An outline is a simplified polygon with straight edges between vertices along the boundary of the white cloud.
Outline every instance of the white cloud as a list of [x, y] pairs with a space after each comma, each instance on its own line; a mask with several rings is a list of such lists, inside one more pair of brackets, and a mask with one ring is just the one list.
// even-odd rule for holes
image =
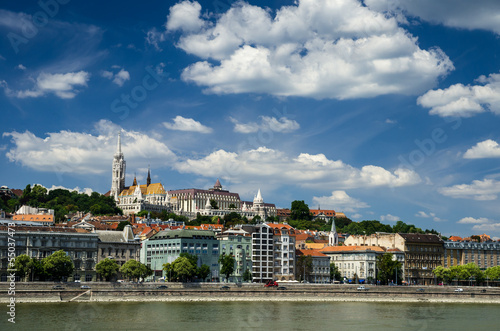
[[482, 233], [489, 232], [494, 232], [499, 233], [500, 231], [500, 223], [496, 222], [498, 223], [481, 224], [475, 225], [472, 228], [472, 230], [477, 231], [484, 232]]
[[24, 70], [28, 69], [24, 66], [25, 65], [20, 64], [15, 68], [25, 71]]
[[487, 77], [482, 75], [475, 81], [484, 85], [470, 85], [456, 84], [444, 89], [431, 90], [418, 98], [417, 103], [422, 106], [431, 109], [429, 113], [432, 115], [437, 115], [443, 117], [454, 116], [467, 117], [471, 117], [479, 113], [490, 111], [500, 116], [500, 74], [491, 74]]
[[389, 214], [385, 215], [381, 215], [380, 218], [381, 222], [397, 222], [401, 220], [400, 217]]
[[253, 122], [242, 124], [244, 123], [240, 123], [235, 119], [230, 117], [230, 121], [235, 124], [234, 131], [241, 133], [252, 133], [256, 132], [260, 130], [267, 131], [267, 130], [271, 131], [284, 133], [287, 132], [291, 132], [299, 129], [300, 125], [294, 120], [291, 120], [285, 117], [277, 119], [275, 117], [261, 116], [261, 124]]
[[476, 218], [478, 219], [471, 217], [465, 217], [461, 219], [456, 223], [463, 224], [482, 224], [491, 223], [489, 222], [491, 221], [486, 218]]
[[181, 116], [177, 116], [173, 119], [173, 123], [164, 122], [163, 124], [166, 128], [171, 130], [186, 131], [204, 133], [212, 133], [213, 129], [209, 127], [203, 125], [199, 122], [193, 119], [189, 118], [185, 118]]
[[453, 198], [459, 198], [479, 200], [496, 200], [497, 196], [500, 192], [500, 182], [493, 179], [486, 179], [482, 180], [475, 180], [470, 184], [462, 184], [456, 185], [449, 187], [440, 188], [439, 191], [443, 195], [452, 197]]
[[75, 191], [79, 193], [84, 193], [90, 196], [94, 191], [92, 190], [94, 189], [88, 188], [81, 189], [78, 186], [72, 189], [71, 189], [61, 186], [52, 185], [52, 187], [47, 189], [48, 192], [53, 190], [60, 189], [72, 191], [72, 192]]
[[[101, 120], [94, 126], [95, 134], [65, 131], [47, 133], [46, 138], [38, 137], [29, 131], [3, 133], [3, 137], [11, 137], [11, 142], [14, 146], [7, 151], [6, 156], [11, 161], [38, 171], [53, 172], [58, 176], [65, 173], [80, 174], [101, 174], [110, 171], [111, 159], [116, 150], [117, 134], [122, 128], [106, 120]], [[143, 133], [122, 130], [122, 149], [126, 157], [128, 169], [135, 169], [139, 167], [144, 167], [145, 158], [152, 164], [165, 165], [175, 160], [175, 156], [165, 144]]]
[[318, 204], [322, 206], [322, 208], [330, 208], [340, 212], [345, 212], [352, 213], [356, 212], [359, 208], [367, 208], [371, 206], [357, 199], [350, 197], [346, 192], [341, 190], [337, 190], [332, 192], [331, 196], [313, 197], [313, 203]]
[[64, 74], [51, 74], [43, 73], [39, 74], [36, 80], [34, 88], [30, 90], [15, 91], [10, 89], [4, 80], [2, 85], [4, 88], [5, 92], [8, 96], [20, 98], [35, 97], [40, 97], [50, 93], [52, 93], [63, 99], [70, 99], [76, 96], [79, 91], [76, 87], [86, 87], [91, 74], [84, 71], [80, 71], [78, 72], [72, 72]]
[[114, 65], [111, 67], [114, 69], [120, 69], [119, 73], [114, 74], [113, 72], [104, 70], [101, 72], [101, 76], [108, 79], [112, 80], [115, 84], [121, 87], [126, 81], [130, 80], [130, 76], [129, 72], [118, 66]]
[[170, 12], [166, 25], [166, 30], [181, 30], [185, 32], [194, 32], [199, 31], [206, 23], [200, 18], [201, 10], [201, 5], [197, 2], [184, 1], [175, 5], [170, 8]]
[[478, 143], [474, 146], [466, 151], [463, 157], [467, 159], [493, 158], [500, 158], [500, 145], [495, 141], [489, 139]]
[[5, 60], [7, 59], [0, 54], [0, 60]]
[[[215, 22], [211, 23], [207, 15], [201, 16], [201, 8], [198, 3], [185, 1], [172, 7], [166, 25], [167, 32], [182, 31], [177, 46], [186, 52], [207, 60], [194, 63], [185, 69], [181, 76], [184, 81], [194, 83], [205, 88], [204, 92], [219, 94], [250, 93], [265, 93], [277, 96], [299, 96], [320, 99], [344, 99], [375, 96], [387, 94], [419, 94], [435, 84], [438, 78], [453, 70], [453, 64], [439, 48], [424, 50], [418, 46], [417, 39], [398, 26], [397, 20], [363, 6], [356, 0], [333, 1], [323, 0], [299, 0], [294, 5], [281, 7], [274, 15], [269, 10], [243, 2], [237, 2], [226, 12], [217, 16]], [[165, 39], [164, 33], [153, 30], [148, 31], [147, 41], [159, 48], [158, 43]]]
[[155, 47], [156, 50], [160, 51], [162, 50], [160, 46], [158, 45], [162, 42], [165, 41], [165, 33], [158, 31], [155, 27], [147, 32], [146, 38], [146, 42], [151, 45]]
[[415, 215], [416, 217], [427, 218], [431, 218], [436, 222], [441, 222], [446, 221], [436, 216], [435, 213], [430, 213], [428, 214], [423, 211], [420, 211], [416, 214]]
[[375, 10], [383, 12], [388, 12], [392, 14], [403, 14], [408, 16], [419, 17], [423, 20], [436, 24], [442, 24], [449, 27], [469, 29], [470, 30], [477, 29], [488, 30], [500, 35], [500, 17], [498, 14], [500, 11], [500, 3], [496, 0], [477, 0], [473, 1], [467, 0], [441, 0], [437, 1], [433, 0], [365, 0], [364, 3]]
[[242, 151], [238, 153], [221, 150], [216, 151], [201, 159], [189, 159], [179, 162], [175, 166], [178, 171], [185, 173], [192, 173], [207, 177], [220, 177], [238, 184], [247, 181], [264, 181], [269, 184], [279, 185], [285, 182], [312, 188], [336, 187], [340, 189], [387, 186], [394, 187], [412, 185], [420, 182], [420, 178], [415, 172], [405, 169], [398, 168], [392, 172], [381, 167], [370, 165], [365, 166], [359, 169], [339, 161], [328, 160], [324, 154], [313, 154], [302, 153], [296, 157], [291, 157], [280, 151], [262, 147], [252, 150]]

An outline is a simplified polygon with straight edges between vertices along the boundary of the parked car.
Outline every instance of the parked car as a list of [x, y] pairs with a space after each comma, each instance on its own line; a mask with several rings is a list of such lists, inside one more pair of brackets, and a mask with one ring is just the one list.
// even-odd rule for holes
[[415, 291], [419, 292], [423, 292], [426, 290], [423, 288], [419, 288]]
[[159, 285], [161, 286], [157, 286], [156, 289], [168, 289], [168, 286], [166, 285]]
[[268, 287], [278, 287], [278, 283], [274, 281], [270, 281], [268, 282], [263, 286]]
[[287, 290], [287, 288], [283, 286], [279, 286], [278, 285], [277, 290]]
[[461, 288], [457, 288], [453, 291], [458, 292], [463, 292], [463, 289]]
[[79, 288], [84, 289], [91, 289], [91, 287], [87, 285], [83, 285]]
[[56, 285], [52, 287], [54, 288], [53, 289], [57, 290], [61, 290], [66, 289], [61, 285]]
[[220, 288], [222, 290], [228, 290], [231, 288], [229, 286], [225, 285]]
[[79, 280], [74, 280], [75, 283], [81, 283], [81, 280], [77, 279]]
[[361, 291], [365, 291], [370, 289], [368, 288], [367, 288], [363, 285], [362, 285], [358, 287], [357, 290]]

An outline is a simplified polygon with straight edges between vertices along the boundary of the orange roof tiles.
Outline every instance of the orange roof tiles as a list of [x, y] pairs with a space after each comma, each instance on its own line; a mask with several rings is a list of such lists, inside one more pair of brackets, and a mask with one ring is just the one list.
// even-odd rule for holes
[[382, 247], [376, 246], [329, 246], [321, 250], [321, 252], [338, 252], [359, 251], [364, 251], [368, 250], [380, 252], [384, 252], [385, 251]]
[[313, 249], [308, 250], [300, 249], [301, 250], [297, 250], [297, 255], [302, 255], [322, 257], [328, 257], [328, 256], [322, 253], [318, 250], [311, 250]]

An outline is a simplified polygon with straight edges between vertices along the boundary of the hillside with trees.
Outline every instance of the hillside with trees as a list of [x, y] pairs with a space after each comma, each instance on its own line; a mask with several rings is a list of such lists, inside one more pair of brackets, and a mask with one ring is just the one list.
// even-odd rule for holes
[[76, 191], [71, 191], [64, 189], [57, 189], [49, 191], [44, 187], [40, 185], [31, 186], [27, 185], [20, 198], [11, 198], [4, 201], [3, 198], [0, 207], [6, 211], [13, 213], [20, 207], [24, 205], [40, 208], [53, 209], [55, 214], [55, 221], [60, 222], [65, 220], [65, 215], [77, 212], [90, 212], [94, 215], [111, 215], [122, 214], [122, 210], [117, 207], [113, 197], [107, 197], [94, 191], [89, 195], [85, 193], [79, 193]]

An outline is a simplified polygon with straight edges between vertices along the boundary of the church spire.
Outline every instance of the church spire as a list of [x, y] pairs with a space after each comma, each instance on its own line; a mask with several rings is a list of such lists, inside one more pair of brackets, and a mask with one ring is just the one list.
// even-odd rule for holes
[[116, 154], [119, 155], [122, 153], [121, 150], [121, 132], [119, 132], [118, 135], [117, 147]]
[[134, 174], [133, 186], [137, 186], [136, 174]]
[[150, 165], [148, 165], [148, 172], [147, 181], [147, 185], [148, 187], [151, 183], [150, 169]]

